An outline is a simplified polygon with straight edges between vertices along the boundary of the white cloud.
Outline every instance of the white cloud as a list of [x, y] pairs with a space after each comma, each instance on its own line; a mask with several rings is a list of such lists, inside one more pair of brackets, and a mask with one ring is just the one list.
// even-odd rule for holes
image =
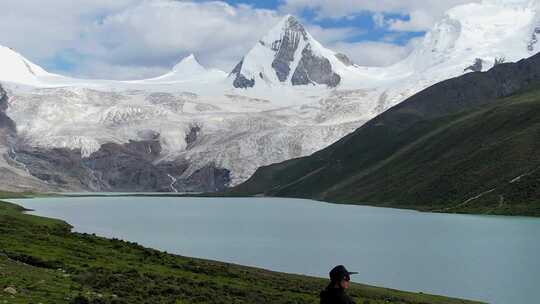
[[440, 19], [438, 15], [434, 15], [424, 10], [415, 10], [410, 12], [409, 13], [409, 20], [393, 19], [388, 20], [387, 23], [390, 30], [395, 31], [416, 31], [414, 32], [425, 31], [431, 28], [436, 21]]
[[352, 27], [328, 28], [323, 28], [319, 26], [315, 25], [307, 25], [306, 29], [316, 40], [325, 45], [333, 44], [347, 39], [350, 37], [358, 35], [365, 33], [365, 31], [361, 29]]
[[338, 43], [332, 46], [333, 49], [345, 54], [352, 59], [354, 63], [363, 66], [388, 66], [397, 62], [405, 58], [412, 50], [413, 42], [403, 46], [385, 42], [365, 41], [367, 42], [347, 43]]
[[0, 28], [7, 29], [0, 38], [0, 44], [10, 46], [37, 63], [55, 62], [58, 55], [67, 53], [76, 54], [76, 66], [72, 73], [80, 77], [106, 77], [122, 79], [153, 76], [168, 69], [185, 56], [195, 53], [203, 64], [228, 70], [250, 49], [263, 34], [279, 20], [279, 15], [276, 11], [256, 9], [246, 5], [232, 6], [220, 1], [206, 2], [173, 1], [165, 0], [77, 0], [52, 0], [41, 6], [38, 0], [2, 0], [2, 9], [0, 13]]
[[377, 28], [381, 28], [385, 26], [385, 18], [383, 14], [379, 12], [377, 12], [373, 14], [372, 18], [374, 23]]
[[[281, 10], [289, 12], [300, 12], [306, 10], [313, 10], [318, 18], [336, 18], [349, 17], [364, 12], [371, 12], [376, 13], [374, 21], [376, 25], [380, 25], [387, 24], [391, 30], [402, 31], [424, 31], [428, 29], [442, 16], [444, 12], [450, 8], [463, 3], [477, 2], [480, 0], [438, 0], [436, 1], [416, 0], [334, 0], [330, 1], [324, 0], [285, 0]], [[397, 14], [409, 15], [411, 19], [407, 21], [399, 20], [387, 20], [381, 19], [382, 14]]]
[[117, 0], [113, 1], [105, 0], [49, 0], [45, 5], [42, 1], [30, 0], [2, 0], [2, 6], [0, 12], [0, 27], [2, 31], [0, 38], [0, 44], [11, 47], [18, 50], [34, 60], [39, 61], [55, 55], [59, 50], [68, 48], [80, 39], [79, 34], [100, 15], [111, 13], [140, 1], [141, 0]]
[[98, 53], [103, 60], [118, 64], [127, 64], [137, 62], [138, 64], [155, 65], [166, 62], [171, 66], [185, 56], [195, 52], [204, 63], [214, 66], [218, 64], [220, 68], [229, 69], [240, 59], [238, 55], [250, 49], [265, 31], [279, 20], [275, 12], [267, 10], [259, 10], [246, 6], [233, 7], [222, 2], [207, 2], [201, 3], [169, 1], [145, 1], [138, 5], [106, 17], [103, 21], [93, 26], [89, 31], [88, 36], [96, 45], [78, 50], [89, 56]]

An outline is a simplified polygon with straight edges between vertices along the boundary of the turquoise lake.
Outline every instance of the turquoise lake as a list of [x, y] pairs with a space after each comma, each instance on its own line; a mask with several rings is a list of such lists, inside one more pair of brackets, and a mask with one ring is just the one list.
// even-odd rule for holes
[[413, 211], [359, 206], [337, 205], [307, 200], [259, 198], [188, 198], [166, 197], [74, 197], [60, 198], [15, 199], [9, 200], [34, 210], [33, 214], [62, 219], [73, 225], [75, 231], [119, 238], [176, 254], [222, 261], [286, 272], [326, 277], [329, 270], [339, 263], [361, 274], [352, 277], [354, 281], [380, 286], [410, 291], [430, 293], [503, 304], [538, 303], [538, 288], [540, 284], [540, 219], [532, 218], [421, 213]]

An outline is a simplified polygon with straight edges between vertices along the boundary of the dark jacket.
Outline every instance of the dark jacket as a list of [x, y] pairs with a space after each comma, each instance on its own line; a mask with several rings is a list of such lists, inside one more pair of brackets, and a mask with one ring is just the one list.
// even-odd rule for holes
[[323, 304], [355, 304], [351, 297], [348, 296], [342, 288], [337, 288], [327, 287], [325, 290], [321, 291], [320, 296], [320, 303]]

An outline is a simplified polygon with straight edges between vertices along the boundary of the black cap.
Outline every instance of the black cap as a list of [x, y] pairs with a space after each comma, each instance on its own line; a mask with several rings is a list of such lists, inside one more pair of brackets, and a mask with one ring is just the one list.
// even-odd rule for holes
[[350, 272], [342, 265], [338, 265], [331, 270], [329, 274], [330, 276], [330, 280], [333, 282], [340, 282], [346, 278], [349, 278], [351, 274], [356, 274], [359, 272]]

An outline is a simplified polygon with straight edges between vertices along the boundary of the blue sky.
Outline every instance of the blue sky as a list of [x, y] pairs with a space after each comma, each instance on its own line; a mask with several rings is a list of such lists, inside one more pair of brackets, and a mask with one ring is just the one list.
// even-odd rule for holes
[[[308, 8], [303, 10], [294, 12], [294, 15], [308, 23], [320, 26], [324, 28], [337, 28], [352, 27], [357, 29], [357, 35], [353, 35], [344, 40], [347, 42], [372, 41], [388, 41], [388, 39], [397, 44], [404, 45], [409, 42], [412, 38], [423, 36], [425, 34], [425, 30], [400, 32], [391, 31], [388, 27], [381, 26], [377, 26], [373, 18], [375, 13], [371, 11], [361, 11], [355, 12], [349, 16], [338, 18], [319, 18], [316, 13], [316, 9]], [[279, 11], [285, 1], [273, 0], [256, 0], [252, 1], [238, 0], [225, 0], [224, 2], [234, 6], [243, 5], [248, 5], [256, 8], [274, 10]], [[382, 13], [385, 19], [409, 21], [411, 17], [406, 13]]]
[[[224, 2], [226, 2], [232, 5], [247, 4], [252, 6], [256, 8], [269, 9], [277, 10], [282, 3], [283, 5], [283, 1], [271, 0], [261, 0], [249, 1], [239, 0], [241, 1], [235, 0], [228, 0]], [[201, 2], [203, 1], [199, 1], [197, 2]]]
[[203, 65], [229, 71], [256, 42], [287, 13], [298, 17], [314, 37], [328, 48], [347, 54], [358, 64], [377, 66], [392, 64], [406, 57], [417, 42], [450, 7], [475, 0], [446, 0], [430, 1], [408, 0], [256, 0], [191, 1], [157, 0], [79, 0], [75, 3], [71, 0], [49, 0], [47, 6], [40, 5], [41, 0], [2, 0], [3, 8], [0, 12], [0, 28], [10, 28], [0, 36], [0, 45], [9, 46], [34, 62], [53, 72], [79, 77], [92, 78], [132, 79], [156, 76], [166, 72], [185, 56], [193, 53]]

